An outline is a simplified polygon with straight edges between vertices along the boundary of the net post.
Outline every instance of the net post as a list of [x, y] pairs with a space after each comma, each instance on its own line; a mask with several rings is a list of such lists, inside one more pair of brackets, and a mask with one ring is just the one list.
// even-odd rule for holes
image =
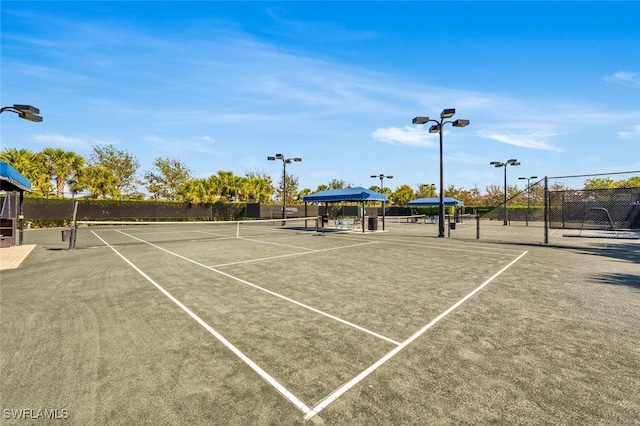
[[238, 222], [240, 221], [236, 222], [236, 238], [239, 238], [240, 234], [240, 222]]
[[71, 250], [75, 249], [76, 245], [76, 240], [77, 226], [76, 221], [77, 217], [78, 201], [74, 201], [74, 206], [71, 224], [70, 223], [69, 245], [69, 250]]
[[549, 177], [545, 176], [544, 181], [544, 244], [549, 244], [549, 195], [548, 182], [548, 178]]
[[480, 240], [480, 215], [478, 214], [476, 214], [476, 239]]

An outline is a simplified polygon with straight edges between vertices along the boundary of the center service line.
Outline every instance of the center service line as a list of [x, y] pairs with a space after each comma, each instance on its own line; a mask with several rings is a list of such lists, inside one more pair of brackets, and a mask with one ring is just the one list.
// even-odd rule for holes
[[525, 251], [515, 259], [487, 280], [434, 319], [429, 323], [382, 358], [362, 372], [340, 388], [335, 391], [317, 405], [311, 410], [305, 414], [304, 419], [309, 420], [354, 386], [403, 349], [419, 337], [425, 332], [457, 308], [514, 264], [528, 252]]
[[181, 309], [197, 322], [251, 368], [261, 377], [275, 388], [280, 393], [294, 405], [305, 414], [311, 410], [305, 404], [283, 386], [275, 379], [244, 354], [215, 330], [162, 287], [119, 252], [112, 246], [92, 231], [93, 234], [147, 280]]
[[239, 282], [274, 296], [331, 319], [386, 341], [395, 345], [400, 345], [400, 343], [392, 339], [340, 318], [280, 294], [264, 288], [252, 283], [196, 261], [151, 243], [128, 234], [121, 231], [116, 231], [122, 234], [170, 254], [184, 260], [212, 271], [231, 279]]

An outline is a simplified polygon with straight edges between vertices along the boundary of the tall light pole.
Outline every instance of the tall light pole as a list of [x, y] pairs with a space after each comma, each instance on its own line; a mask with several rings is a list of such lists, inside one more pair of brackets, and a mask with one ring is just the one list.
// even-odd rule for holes
[[517, 166], [521, 164], [517, 159], [511, 159], [505, 162], [501, 162], [495, 161], [489, 163], [497, 168], [500, 167], [504, 167], [504, 213], [504, 220], [503, 225], [508, 225], [508, 219], [507, 196], [507, 166]]
[[21, 118], [34, 122], [40, 122], [44, 119], [40, 116], [39, 117], [40, 110], [36, 107], [29, 105], [21, 105], [15, 104], [12, 106], [8, 106], [0, 108], [0, 113], [7, 112], [7, 111], [16, 113]]
[[529, 177], [520, 177], [517, 179], [522, 180], [527, 180], [527, 211], [525, 216], [526, 220], [526, 226], [528, 226], [528, 217], [530, 209], [530, 180], [533, 179], [537, 179], [537, 176], [533, 176]]
[[[394, 177], [390, 175], [386, 176], [384, 174], [380, 174], [378, 175], [371, 175], [371, 178], [379, 178], [381, 183], [380, 190], [381, 193], [384, 194], [384, 185], [383, 183], [385, 178], [390, 179]], [[384, 232], [385, 226], [385, 201], [382, 201], [382, 229]]]
[[282, 154], [277, 154], [274, 156], [270, 156], [266, 158], [270, 161], [274, 161], [278, 159], [282, 160], [283, 164], [283, 220], [286, 219], [286, 165], [295, 162], [300, 162], [303, 160], [299, 157], [291, 158], [287, 158]]
[[440, 186], [439, 215], [439, 232], [438, 237], [445, 237], [444, 228], [444, 190], [443, 167], [443, 128], [444, 124], [450, 123], [455, 127], [466, 127], [470, 122], [466, 119], [458, 119], [454, 121], [443, 121], [456, 115], [454, 107], [449, 109], [444, 109], [440, 116], [440, 120], [431, 119], [428, 117], [415, 117], [412, 121], [413, 124], [425, 124], [428, 122], [433, 122], [437, 124], [430, 126], [429, 133], [439, 133], [440, 149], [439, 159], [440, 163]]

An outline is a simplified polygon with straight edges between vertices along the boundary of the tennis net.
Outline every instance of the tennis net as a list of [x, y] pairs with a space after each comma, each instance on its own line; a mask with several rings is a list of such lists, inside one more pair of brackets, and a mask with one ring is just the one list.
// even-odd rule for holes
[[111, 245], [155, 244], [188, 241], [207, 241], [220, 239], [243, 238], [250, 238], [291, 235], [300, 232], [315, 231], [317, 227], [317, 217], [302, 218], [230, 221], [178, 221], [166, 222], [144, 221], [77, 221], [72, 230], [72, 239], [71, 248], [86, 248]]

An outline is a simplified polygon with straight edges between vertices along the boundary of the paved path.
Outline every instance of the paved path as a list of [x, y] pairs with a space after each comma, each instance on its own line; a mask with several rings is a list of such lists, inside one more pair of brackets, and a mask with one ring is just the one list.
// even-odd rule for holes
[[0, 248], [0, 270], [14, 269], [19, 267], [23, 260], [26, 258], [36, 245], [28, 245], [16, 246]]

